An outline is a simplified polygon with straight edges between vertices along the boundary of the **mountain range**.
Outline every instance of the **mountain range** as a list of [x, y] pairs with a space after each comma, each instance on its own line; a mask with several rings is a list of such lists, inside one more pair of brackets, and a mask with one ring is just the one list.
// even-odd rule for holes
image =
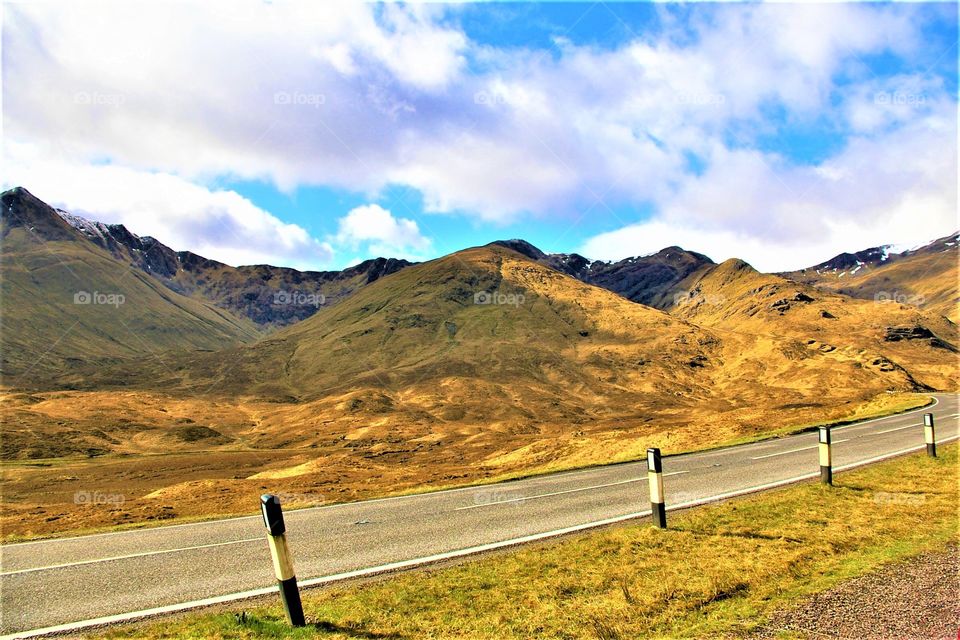
[[958, 234], [954, 233], [921, 246], [898, 252], [892, 251], [890, 245], [872, 248], [854, 253], [843, 253], [825, 262], [806, 269], [783, 274], [787, 278], [853, 297], [911, 304], [948, 317], [955, 323], [960, 321], [960, 302], [957, 285]]
[[[380, 258], [340, 272], [301, 272], [273, 267], [230, 267], [135, 236], [124, 228], [76, 219], [17, 189], [3, 193], [3, 373], [8, 422], [2, 452], [7, 460], [95, 456], [70, 472], [78, 483], [122, 481], [132, 497], [119, 515], [78, 511], [65, 500], [52, 516], [82, 525], [158, 517], [175, 497], [183, 513], [209, 513], [212, 495], [220, 513], [240, 510], [272, 481], [305, 494], [345, 499], [429, 484], [452, 484], [498, 475], [631, 459], [652, 445], [674, 452], [756, 437], [776, 429], [898, 407], [903, 393], [957, 389], [957, 325], [937, 311], [956, 301], [956, 287], [933, 288], [957, 263], [956, 238], [880, 260], [872, 269], [891, 290], [926, 290], [923, 306], [869, 296], [866, 282], [851, 296], [826, 275], [830, 267], [817, 266], [802, 276], [760, 273], [740, 259], [717, 262], [677, 247], [613, 263], [592, 261], [576, 254], [547, 254], [521, 240], [502, 241], [417, 264]], [[51, 508], [30, 511], [38, 486], [67, 492], [73, 484], [53, 483], [49, 471], [23, 468], [6, 488], [26, 506], [6, 507], [12, 527], [40, 529]], [[78, 291], [118, 298], [76, 303]], [[301, 296], [292, 313], [283, 294]]]

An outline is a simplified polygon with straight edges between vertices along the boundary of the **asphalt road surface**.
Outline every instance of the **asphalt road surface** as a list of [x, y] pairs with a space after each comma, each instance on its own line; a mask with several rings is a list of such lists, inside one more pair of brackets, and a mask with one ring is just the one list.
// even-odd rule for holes
[[[650, 514], [645, 461], [553, 475], [492, 485], [286, 512], [288, 539], [301, 585], [319, 584], [355, 575], [365, 575], [538, 539]], [[95, 620], [103, 623], [268, 593], [276, 588], [262, 520], [260, 516], [0, 546], [0, 632], [20, 638], [32, 632], [79, 629]], [[718, 450], [664, 458], [664, 480], [668, 510], [819, 476], [816, 432], [803, 434]], [[960, 438], [957, 396], [936, 393], [937, 404], [922, 410], [833, 429], [834, 471], [923, 447], [922, 413], [929, 411], [936, 415], [938, 443]]]

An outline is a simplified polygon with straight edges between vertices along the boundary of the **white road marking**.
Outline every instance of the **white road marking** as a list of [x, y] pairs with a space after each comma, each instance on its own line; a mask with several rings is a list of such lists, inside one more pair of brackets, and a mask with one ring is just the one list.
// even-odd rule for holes
[[[916, 428], [919, 430], [923, 428], [923, 424], [917, 423], [904, 426], [897, 427], [876, 432], [867, 435], [878, 435], [897, 431], [910, 428]], [[952, 414], [954, 415], [944, 416], [940, 417], [941, 420], [952, 418], [960, 416], [960, 414]]]
[[923, 425], [921, 424], [912, 424], [903, 426], [876, 432], [866, 435], [877, 435], [889, 433], [905, 429], [914, 428], [918, 430], [922, 429]]
[[[335, 582], [347, 579], [373, 575], [430, 564], [443, 560], [466, 556], [500, 548], [513, 546], [604, 526], [651, 515], [651, 511], [647, 510], [565, 528], [408, 560], [300, 581], [300, 586], [306, 587]], [[108, 616], [26, 631], [0, 636], [0, 640], [9, 640], [72, 632], [87, 628], [137, 620], [148, 617], [252, 598], [277, 593], [277, 586], [252, 590], [132, 612]], [[668, 511], [702, 505], [728, 498], [773, 488], [818, 477], [819, 471], [783, 480], [669, 506]], [[925, 445], [919, 445], [857, 462], [837, 467], [834, 471], [848, 470], [908, 453], [925, 449]], [[940, 444], [960, 439], [960, 435], [941, 439]]]
[[[756, 460], [768, 458], [812, 449], [816, 449], [820, 444], [816, 444], [814, 445], [795, 449], [779, 452], [749, 458], [752, 460]], [[838, 440], [834, 440], [831, 444], [836, 444], [849, 441], [849, 439], [842, 439]]]
[[837, 427], [834, 427], [834, 431], [852, 429], [873, 423], [878, 421], [889, 420], [893, 420], [923, 411], [928, 412], [934, 407], [940, 404], [940, 399], [934, 396], [930, 396], [934, 400], [931, 404], [897, 414], [875, 418]]
[[[648, 478], [634, 478], [627, 480], [585, 487], [529, 496], [520, 497], [502, 500], [496, 500], [486, 503], [469, 505], [461, 507], [455, 508], [454, 511], [466, 510], [496, 506], [509, 503], [519, 502], [585, 491], [638, 482], [646, 481]], [[663, 473], [663, 477], [688, 473], [688, 471], [675, 471], [677, 472]]]
[[142, 557], [180, 552], [245, 543], [255, 541], [263, 541], [266, 537], [257, 537], [225, 542], [162, 550], [117, 556], [44, 566], [4, 572], [0, 573], [0, 576], [8, 576], [78, 566]]
[[[759, 449], [764, 447], [777, 445], [783, 439], [805, 435], [801, 433], [793, 433], [788, 435], [772, 437], [765, 441], [763, 440], [705, 450], [701, 452], [694, 452], [679, 454], [676, 458], [683, 458], [695, 456], [699, 459], [720, 455], [727, 455], [738, 451], [744, 448], [752, 448]], [[892, 421], [920, 412], [927, 412], [941, 403], [938, 397], [930, 396], [933, 402], [925, 406], [900, 413], [856, 422], [838, 426], [832, 428], [834, 433], [842, 431], [852, 430], [880, 421]]]

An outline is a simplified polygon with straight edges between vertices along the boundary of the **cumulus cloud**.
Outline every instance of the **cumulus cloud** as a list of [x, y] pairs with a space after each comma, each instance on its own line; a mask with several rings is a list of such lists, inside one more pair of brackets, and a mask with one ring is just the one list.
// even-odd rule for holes
[[431, 245], [430, 239], [421, 234], [418, 224], [410, 219], [396, 217], [389, 211], [376, 204], [369, 204], [352, 209], [347, 215], [339, 220], [336, 242], [354, 250], [362, 246], [367, 247], [367, 254], [394, 257], [411, 257], [418, 259]]
[[33, 147], [7, 144], [4, 155], [6, 169], [3, 179], [4, 189], [24, 184], [38, 197], [51, 204], [76, 214], [98, 221], [123, 224], [135, 234], [152, 236], [176, 250], [188, 250], [231, 265], [252, 264], [277, 264], [302, 268], [314, 268], [330, 261], [333, 255], [331, 246], [314, 238], [302, 227], [282, 221], [233, 191], [207, 188], [167, 173], [141, 171], [113, 165], [72, 164], [44, 157]]
[[590, 238], [580, 247], [584, 254], [595, 258], [616, 259], [653, 252], [666, 245], [677, 245], [709, 255], [717, 260], [735, 257], [746, 259], [765, 272], [803, 268], [843, 252], [891, 243], [918, 245], [957, 230], [957, 148], [944, 142], [958, 138], [954, 107], [945, 102], [929, 114], [881, 136], [852, 138], [843, 151], [816, 166], [792, 166], [776, 155], [750, 150], [730, 150], [717, 144], [712, 151], [709, 167], [703, 174], [688, 176], [652, 219]]
[[[829, 223], [876, 230], [908, 201], [946, 202], [956, 191], [941, 179], [936, 159], [912, 145], [912, 135], [931, 137], [915, 123], [933, 126], [957, 98], [927, 77], [903, 75], [885, 84], [862, 60], [875, 55], [912, 56], [924, 46], [921, 28], [929, 13], [925, 6], [836, 4], [700, 5], [678, 16], [663, 8], [661, 29], [641, 33], [612, 49], [557, 40], [555, 51], [499, 48], [471, 41], [457, 25], [455, 8], [433, 5], [326, 3], [133, 4], [109, 1], [95, 6], [64, 1], [4, 6], [4, 98], [6, 135], [17, 142], [56, 141], [58, 158], [77, 166], [107, 160], [136, 170], [203, 183], [212, 177], [269, 180], [285, 191], [309, 184], [327, 186], [375, 197], [394, 184], [418, 190], [426, 209], [504, 224], [528, 216], [577, 218], [584, 210], [652, 206], [663, 224], [757, 241], [757, 246], [822, 239]], [[826, 114], [831, 135], [849, 137], [838, 155], [813, 168], [762, 149], [762, 139], [796, 123], [808, 127]], [[876, 95], [918, 86], [928, 103], [919, 112], [914, 105], [884, 104]], [[898, 169], [872, 167], [867, 152], [898, 153]], [[588, 243], [609, 256], [620, 251], [614, 235], [606, 234]], [[939, 212], [914, 228], [940, 229]], [[690, 154], [703, 159], [703, 172], [690, 170]], [[793, 193], [827, 194], [811, 203]], [[956, 150], [952, 136], [939, 151]], [[385, 239], [366, 240], [388, 249]], [[883, 229], [888, 240], [899, 228]]]

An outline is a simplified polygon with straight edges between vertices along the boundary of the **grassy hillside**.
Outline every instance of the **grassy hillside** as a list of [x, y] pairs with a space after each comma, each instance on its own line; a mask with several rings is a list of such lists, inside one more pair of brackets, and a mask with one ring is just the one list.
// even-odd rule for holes
[[950, 389], [956, 385], [958, 332], [956, 325], [941, 316], [910, 305], [862, 300], [820, 290], [773, 275], [759, 273], [743, 261], [730, 260], [687, 279], [679, 285], [690, 294], [669, 309], [672, 314], [701, 326], [735, 336], [745, 344], [742, 353], [758, 356], [765, 348], [771, 353], [756, 360], [762, 366], [754, 371], [765, 376], [780, 363], [796, 369], [798, 385], [805, 379], [812, 393], [818, 386], [887, 385], [889, 389], [904, 387]]
[[[68, 380], [77, 390], [7, 394], [9, 441], [21, 443], [3, 454], [23, 463], [8, 464], [3, 519], [14, 532], [27, 535], [56, 530], [248, 510], [264, 487], [307, 496], [302, 502], [335, 501], [639, 458], [650, 445], [675, 453], [781, 433], [818, 422], [872, 416], [925, 402], [911, 393], [923, 388], [956, 389], [955, 336], [916, 311], [834, 297], [795, 301], [797, 285], [735, 263], [716, 266], [711, 276], [689, 284], [691, 295], [679, 318], [635, 303], [562, 274], [501, 246], [467, 250], [384, 277], [337, 305], [248, 346], [91, 370]], [[114, 511], [77, 510], [69, 492], [83, 485], [122, 488], [129, 501]], [[912, 333], [896, 342], [885, 341], [886, 329], [920, 320], [936, 330], [939, 342]], [[75, 457], [89, 448], [107, 455], [93, 462]], [[709, 307], [697, 310], [699, 290]]]
[[939, 550], [957, 539], [958, 486], [956, 480], [957, 446], [942, 447], [938, 460], [919, 454], [838, 475], [832, 488], [812, 483], [669, 515], [670, 528], [662, 531], [642, 522], [581, 535], [563, 541], [463, 563], [457, 566], [409, 573], [376, 581], [303, 592], [308, 627], [294, 630], [287, 626], [277, 599], [232, 606], [233, 612], [187, 614], [181, 618], [130, 625], [102, 632], [102, 638], [401, 638], [594, 638], [599, 639], [741, 637], [762, 624], [774, 612], [843, 581], [928, 550]]
[[[473, 380], [484, 387], [481, 400], [515, 407], [525, 403], [530, 416], [539, 408], [526, 402], [545, 393], [553, 402], [573, 396], [598, 407], [609, 403], [598, 397], [631, 393], [630, 402], [642, 400], [638, 394], [661, 390], [688, 390], [698, 382], [692, 366], [676, 371], [674, 365], [702, 357], [716, 342], [709, 333], [653, 309], [633, 304], [605, 290], [583, 284], [501, 248], [477, 248], [406, 270], [362, 291], [344, 303], [242, 352], [238, 368], [246, 367], [247, 384], [274, 385], [281, 370], [290, 393], [309, 399], [321, 393], [342, 392], [361, 386], [390, 390], [431, 389], [439, 381]], [[463, 398], [455, 399], [458, 406], [468, 405], [480, 389], [463, 389]], [[484, 295], [499, 299], [482, 305]], [[456, 388], [444, 388], [446, 394], [458, 392]]]
[[4, 193], [0, 235], [2, 239], [0, 289], [3, 310], [2, 315], [3, 376], [6, 385], [27, 387], [47, 383], [50, 377], [83, 366], [98, 366], [134, 358], [140, 363], [146, 358], [163, 368], [169, 350], [212, 350], [257, 338], [258, 331], [253, 324], [203, 302], [174, 293], [157, 280], [123, 264], [64, 222], [52, 209], [22, 189]]

